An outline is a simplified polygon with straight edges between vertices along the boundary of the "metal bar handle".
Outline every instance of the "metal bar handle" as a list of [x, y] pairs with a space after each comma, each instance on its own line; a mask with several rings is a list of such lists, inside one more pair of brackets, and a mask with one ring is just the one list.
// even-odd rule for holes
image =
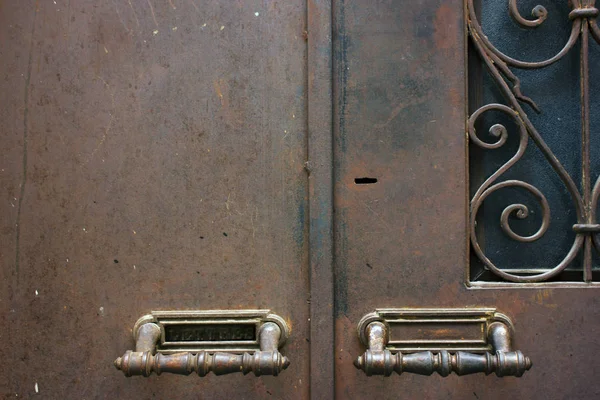
[[521, 377], [532, 365], [531, 360], [520, 351], [513, 351], [511, 347], [511, 340], [510, 331], [506, 325], [500, 322], [493, 322], [488, 329], [488, 336], [495, 353], [476, 354], [462, 351], [451, 352], [443, 350], [436, 353], [428, 351], [406, 354], [399, 352], [394, 354], [385, 348], [387, 343], [388, 333], [387, 327], [381, 322], [376, 321], [369, 324], [366, 329], [368, 337], [368, 348], [364, 354], [355, 360], [354, 365], [365, 372], [367, 376], [378, 375], [390, 376], [394, 372], [399, 374], [406, 373], [413, 373], [421, 375], [430, 375], [436, 372], [446, 378], [452, 371], [459, 375], [464, 375], [483, 372], [487, 375], [495, 372], [498, 377], [509, 376]]
[[259, 329], [260, 351], [252, 353], [234, 354], [218, 352], [212, 354], [203, 350], [195, 354], [188, 352], [166, 355], [156, 352], [156, 345], [160, 337], [161, 332], [159, 326], [154, 323], [147, 323], [141, 326], [139, 330], [135, 351], [128, 350], [123, 356], [116, 359], [114, 365], [128, 377], [138, 375], [149, 377], [153, 372], [159, 375], [163, 373], [170, 373], [182, 375], [188, 375], [194, 372], [203, 377], [212, 371], [216, 375], [221, 375], [238, 372], [245, 374], [253, 372], [255, 376], [268, 375], [276, 376], [290, 365], [290, 361], [278, 351], [278, 346], [281, 330], [279, 326], [272, 322], [266, 322]]

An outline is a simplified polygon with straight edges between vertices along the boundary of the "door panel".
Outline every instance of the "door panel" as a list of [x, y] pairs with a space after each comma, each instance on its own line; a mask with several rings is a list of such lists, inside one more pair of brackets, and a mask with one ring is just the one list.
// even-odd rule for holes
[[[594, 338], [598, 300], [594, 289], [555, 288], [547, 286], [488, 290], [467, 288], [465, 276], [468, 256], [468, 223], [467, 160], [465, 136], [466, 104], [466, 32], [463, 1], [422, 0], [407, 2], [335, 1], [334, 83], [335, 129], [335, 238], [336, 398], [364, 398], [375, 395], [380, 398], [582, 398], [597, 398], [599, 389], [593, 376], [599, 348]], [[358, 340], [356, 325], [363, 316], [377, 308], [437, 308], [492, 307], [509, 316], [515, 325], [514, 345], [532, 359], [533, 367], [520, 378], [498, 378], [493, 375], [447, 376], [392, 375], [388, 378], [366, 375], [351, 364], [365, 350]], [[364, 177], [376, 179], [376, 183], [364, 184]]]
[[[306, 4], [302, 1], [271, 2], [123, 1], [32, 2], [2, 2], [2, 17], [3, 169], [2, 299], [4, 338], [10, 361], [0, 384], [4, 396], [29, 398], [37, 391], [46, 398], [227, 398], [266, 397], [307, 398], [309, 333], [306, 151], [306, 55], [305, 26]], [[283, 351], [293, 364], [278, 377], [230, 376], [185, 377], [168, 375], [126, 378], [114, 368], [112, 361], [134, 345], [130, 332], [137, 319], [153, 310], [249, 309], [269, 309], [286, 319], [292, 333]]]

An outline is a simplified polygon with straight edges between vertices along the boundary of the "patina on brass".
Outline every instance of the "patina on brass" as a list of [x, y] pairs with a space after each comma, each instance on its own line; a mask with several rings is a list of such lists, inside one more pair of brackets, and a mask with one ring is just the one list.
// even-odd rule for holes
[[156, 351], [163, 354], [172, 354], [185, 352], [196, 353], [203, 351], [212, 352], [224, 351], [239, 354], [246, 352], [252, 353], [260, 350], [259, 329], [265, 322], [273, 322], [278, 325], [281, 331], [279, 346], [283, 345], [289, 336], [289, 330], [285, 321], [279, 315], [271, 314], [269, 310], [184, 310], [154, 311], [138, 319], [133, 328], [133, 339], [137, 341], [140, 328], [149, 323], [155, 323], [160, 329], [159, 339], [156, 346]]
[[[423, 375], [430, 375], [436, 372], [445, 377], [454, 371], [458, 376], [482, 372], [488, 375], [494, 371], [498, 377], [511, 376], [521, 377], [532, 365], [531, 360], [520, 351], [513, 350], [511, 343], [513, 328], [508, 318], [492, 309], [424, 309], [420, 310], [410, 309], [381, 309], [365, 316], [359, 324], [359, 336], [368, 347], [364, 354], [355, 360], [354, 365], [365, 372], [367, 376], [378, 375], [390, 376], [394, 372], [399, 373], [413, 373]], [[390, 341], [390, 333], [394, 326], [404, 325], [432, 326], [417, 331], [426, 333], [414, 339]], [[443, 335], [451, 335], [452, 331], [461, 332], [461, 325], [470, 325], [475, 327], [474, 332], [480, 329], [484, 340], [479, 340], [476, 335], [469, 339], [445, 339]], [[480, 351], [480, 354], [454, 349], [472, 345], [473, 351]], [[406, 352], [399, 351], [394, 344], [403, 346]], [[436, 347], [445, 343], [450, 350]], [[430, 348], [433, 350], [417, 351], [424, 348]]]
[[[257, 376], [266, 375], [276, 376], [289, 366], [290, 362], [287, 357], [281, 355], [278, 349], [285, 341], [289, 333], [287, 326], [282, 318], [273, 314], [269, 314], [267, 310], [238, 310], [234, 311], [171, 311], [155, 312], [139, 319], [134, 328], [134, 335], [136, 342], [135, 351], [128, 350], [123, 356], [116, 359], [114, 365], [128, 377], [135, 375], [150, 376], [153, 372], [159, 375], [164, 372], [185, 375], [195, 372], [201, 377], [212, 371], [216, 376], [237, 372], [245, 374], [252, 372]], [[179, 340], [168, 342], [166, 332], [171, 326], [177, 326], [180, 331], [174, 335]], [[246, 327], [254, 324], [257, 326], [256, 341]], [[222, 349], [228, 352], [216, 351], [209, 349]], [[257, 349], [253, 350], [254, 343], [258, 345]], [[187, 352], [185, 346], [192, 346]], [[208, 350], [197, 350], [203, 348]]]

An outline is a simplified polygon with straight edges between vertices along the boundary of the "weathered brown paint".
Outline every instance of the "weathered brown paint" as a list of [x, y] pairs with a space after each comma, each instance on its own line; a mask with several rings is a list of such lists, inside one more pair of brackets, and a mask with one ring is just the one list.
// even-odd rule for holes
[[[600, 392], [595, 376], [600, 348], [594, 335], [598, 317], [598, 297], [594, 289], [467, 289], [463, 282], [467, 256], [467, 205], [465, 137], [465, 28], [463, 0], [258, 2], [141, 1], [96, 2], [87, 0], [69, 4], [26, 1], [0, 3], [2, 167], [0, 184], [4, 189], [0, 237], [2, 337], [10, 367], [0, 378], [1, 393], [8, 398], [34, 396], [35, 384], [44, 398], [309, 398], [329, 398], [334, 389], [331, 363], [335, 361], [335, 389], [337, 398], [595, 398]], [[415, 376], [367, 377], [351, 363], [363, 351], [355, 331], [359, 318], [377, 307], [421, 307], [492, 306], [508, 314], [516, 325], [515, 346], [528, 354], [536, 365], [521, 378]], [[279, 377], [232, 376], [125, 378], [111, 365], [114, 358], [133, 345], [130, 328], [138, 317], [153, 309], [270, 308], [285, 317], [293, 332], [282, 351], [292, 363]], [[335, 222], [331, 230], [331, 138], [328, 67], [333, 67]], [[330, 336], [331, 292], [332, 279], [335, 283], [335, 335]], [[356, 177], [377, 177], [375, 185], [355, 185]], [[330, 268], [332, 247], [336, 258], [333, 280]], [[326, 47], [333, 38], [334, 58]], [[334, 31], [328, 28], [332, 7]]]
[[[339, 399], [360, 399], [375, 396], [381, 399], [452, 398], [469, 399], [538, 398], [553, 399], [598, 397], [600, 389], [593, 373], [600, 364], [597, 357], [600, 347], [595, 337], [598, 317], [598, 297], [595, 289], [469, 289], [465, 286], [464, 269], [467, 262], [467, 207], [465, 153], [465, 32], [462, 0], [424, 0], [416, 2], [374, 2], [366, 1], [335, 1], [335, 30], [344, 33], [336, 36], [334, 103], [336, 107], [335, 199], [336, 259], [336, 392]], [[353, 359], [365, 351], [356, 339], [355, 326], [362, 315], [381, 307], [463, 307], [467, 306], [494, 307], [511, 316], [516, 328], [515, 346], [530, 356], [535, 366], [521, 378], [497, 378], [493, 376], [415, 376], [369, 377], [352, 366]], [[356, 187], [354, 179], [360, 176], [378, 177], [378, 184]]]
[[[228, 398], [263, 397], [308, 398], [309, 284], [307, 238], [306, 109], [306, 5], [304, 1], [267, 2], [255, 1], [200, 2], [196, 1], [133, 1], [3, 2], [0, 14], [1, 64], [2, 183], [2, 338], [9, 361], [0, 380], [0, 393], [10, 398], [32, 398], [36, 381], [43, 398]], [[111, 363], [134, 343], [130, 331], [137, 318], [152, 310], [269, 308], [288, 320], [293, 335], [282, 350], [292, 363], [279, 377], [230, 376], [125, 378]]]
[[307, 0], [308, 17], [307, 19], [308, 67], [308, 152], [307, 171], [309, 175], [310, 224], [311, 308], [310, 392], [312, 398], [333, 398], [335, 389], [332, 383], [334, 378], [334, 329], [333, 308], [334, 304], [333, 281], [333, 181], [332, 88], [332, 17], [331, 0]]

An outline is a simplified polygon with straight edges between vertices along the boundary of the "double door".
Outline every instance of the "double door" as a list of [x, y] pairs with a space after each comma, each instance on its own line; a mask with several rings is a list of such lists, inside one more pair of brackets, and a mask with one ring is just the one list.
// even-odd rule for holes
[[593, 0], [547, 1], [546, 9], [528, 1], [421, 0], [157, 1], [57, 2], [6, 2], [1, 5], [2, 173], [2, 314], [5, 367], [0, 383], [5, 398], [279, 398], [284, 399], [443, 398], [595, 398], [600, 390], [594, 371], [599, 364], [597, 288], [598, 250], [598, 175], [595, 65], [600, 37]]

